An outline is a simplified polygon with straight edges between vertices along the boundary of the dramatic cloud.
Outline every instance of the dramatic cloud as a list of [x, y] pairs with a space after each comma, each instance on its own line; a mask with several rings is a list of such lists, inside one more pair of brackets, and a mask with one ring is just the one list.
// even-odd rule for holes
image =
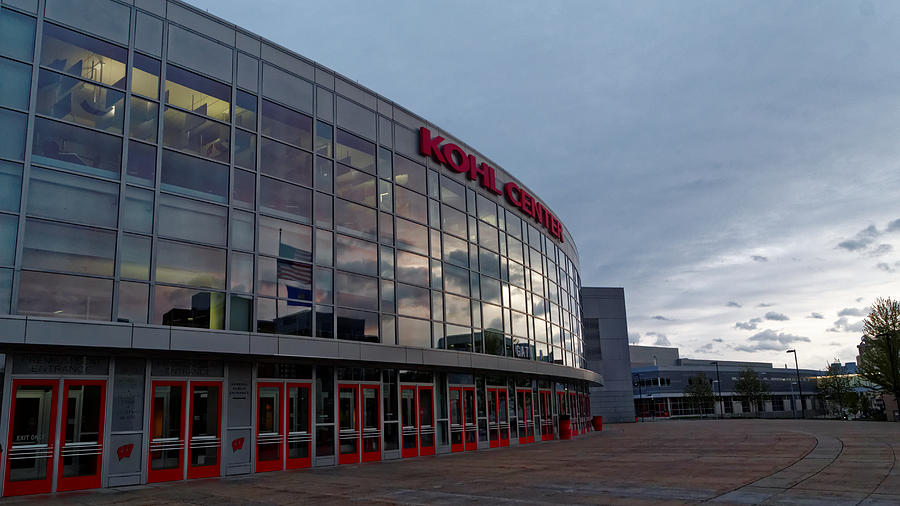
[[746, 322], [739, 322], [735, 323], [735, 328], [743, 330], [758, 330], [758, 323], [762, 322], [762, 318], [753, 318]]
[[842, 317], [834, 322], [833, 326], [825, 331], [830, 332], [841, 332], [862, 333], [864, 326], [863, 319], [854, 323], [849, 323], [849, 321], [846, 317]]
[[656, 346], [672, 346], [669, 340], [665, 334], [654, 332], [649, 332], [645, 335], [649, 337], [654, 337], [656, 338], [652, 345]]
[[766, 320], [775, 321], [785, 321], [790, 320], [788, 316], [784, 314], [771, 311], [765, 314], [764, 316]]
[[660, 315], [656, 315], [652, 317], [652, 319], [662, 321], [673, 321], [673, 320]]
[[752, 336], [747, 339], [748, 344], [736, 346], [734, 350], [750, 352], [763, 351], [777, 351], [784, 350], [789, 347], [792, 343], [803, 342], [811, 342], [808, 337], [801, 336], [785, 333], [780, 333], [770, 329], [767, 329]]
[[768, 258], [764, 256], [757, 255], [753, 255], [752, 257], [751, 255], [752, 260], [756, 262], [767, 262], [768, 260]]
[[816, 312], [812, 312], [805, 318], [812, 319], [824, 319], [824, 315], [820, 313]]
[[840, 310], [837, 314], [839, 317], [848, 316], [854, 316], [859, 317], [863, 316], [867, 313], [867, 309], [851, 308], [845, 308]]

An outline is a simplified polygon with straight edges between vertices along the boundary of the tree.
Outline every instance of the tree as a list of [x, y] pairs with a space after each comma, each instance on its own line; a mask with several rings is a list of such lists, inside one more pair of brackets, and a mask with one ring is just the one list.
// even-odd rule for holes
[[751, 406], [751, 411], [755, 411], [757, 404], [761, 403], [769, 394], [770, 390], [768, 384], [760, 378], [758, 374], [751, 368], [747, 367], [742, 369], [734, 385], [735, 391], [738, 395], [748, 401]]
[[713, 404], [715, 400], [713, 392], [711, 380], [706, 377], [704, 373], [700, 372], [697, 376], [688, 378], [688, 385], [683, 389], [686, 396], [697, 409], [697, 411], [701, 414]]
[[839, 414], [843, 416], [843, 410], [846, 404], [853, 404], [853, 400], [849, 399], [850, 395], [854, 393], [851, 382], [851, 378], [847, 372], [846, 367], [841, 364], [836, 358], [834, 362], [826, 366], [826, 374], [818, 379], [818, 389], [825, 399], [837, 405]]
[[900, 410], [900, 302], [889, 298], [877, 298], [864, 322], [864, 334], [859, 348], [860, 352], [860, 376], [877, 386], [878, 390], [892, 394], [897, 402], [897, 409]]

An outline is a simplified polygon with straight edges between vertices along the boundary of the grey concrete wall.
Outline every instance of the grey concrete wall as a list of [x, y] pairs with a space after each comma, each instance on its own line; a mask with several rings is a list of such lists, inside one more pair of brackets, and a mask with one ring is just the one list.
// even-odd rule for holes
[[590, 390], [592, 416], [601, 415], [606, 423], [634, 422], [634, 410], [624, 288], [583, 287], [581, 291], [584, 331], [584, 339], [586, 367], [602, 375], [604, 380], [603, 386], [592, 386]]

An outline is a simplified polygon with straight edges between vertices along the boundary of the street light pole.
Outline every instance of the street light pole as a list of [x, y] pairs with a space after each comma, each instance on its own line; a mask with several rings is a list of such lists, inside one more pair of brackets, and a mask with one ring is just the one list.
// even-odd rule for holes
[[722, 398], [721, 386], [721, 382], [719, 372], [719, 366], [718, 361], [711, 362], [716, 366], [716, 374], [717, 378], [716, 380], [718, 384], [718, 393], [720, 408], [719, 418], [722, 419], [724, 418], [724, 402]]
[[785, 353], [793, 353], [795, 360], [795, 368], [799, 393], [801, 409], [801, 417], [805, 419], [805, 410], [803, 402], [802, 393], [802, 385], [800, 380], [799, 369], [796, 350], [792, 348]]

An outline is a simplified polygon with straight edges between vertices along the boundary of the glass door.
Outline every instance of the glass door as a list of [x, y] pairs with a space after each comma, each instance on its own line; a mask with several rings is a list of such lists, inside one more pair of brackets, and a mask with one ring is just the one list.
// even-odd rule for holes
[[464, 451], [464, 442], [463, 419], [462, 390], [458, 387], [449, 387], [450, 418], [450, 432], [451, 452], [457, 452]]
[[54, 453], [58, 380], [14, 380], [12, 390], [12, 399], [10, 415], [10, 424], [4, 492], [5, 496], [44, 493], [50, 492], [52, 484], [52, 464]]
[[472, 451], [477, 449], [477, 430], [475, 404], [475, 392], [473, 387], [467, 387], [462, 389], [463, 393], [463, 412], [465, 439], [465, 451]]
[[545, 441], [554, 439], [553, 428], [553, 417], [551, 397], [551, 391], [539, 391], [539, 397], [541, 416], [541, 439]]
[[191, 382], [190, 431], [188, 443], [189, 453], [189, 461], [187, 473], [188, 479], [220, 476], [221, 440], [221, 398], [222, 386], [221, 382], [214, 382]]
[[435, 455], [435, 432], [433, 391], [433, 387], [429, 386], [418, 386], [418, 393], [419, 417], [419, 455]]
[[359, 385], [339, 385], [338, 391], [339, 411], [339, 464], [350, 464], [359, 462], [359, 450], [360, 433], [359, 420]]
[[517, 404], [519, 432], [519, 444], [534, 443], [534, 426], [532, 404], [532, 393], [530, 389], [517, 389]]
[[155, 482], [181, 480], [184, 476], [183, 459], [185, 444], [185, 397], [186, 383], [182, 381], [153, 381], [152, 386], [152, 397], [150, 427], [148, 482]]
[[509, 445], [509, 418], [507, 394], [507, 390], [505, 388], [497, 389], [498, 401], [498, 411], [500, 446], [504, 447]]
[[575, 393], [570, 393], [570, 399], [569, 399], [571, 427], [572, 435], [579, 435], [580, 418], [577, 400], [577, 397]]
[[287, 401], [288, 407], [287, 450], [286, 468], [293, 469], [311, 467], [311, 414], [312, 410], [311, 399], [311, 383], [290, 383], [287, 385], [288, 397]]
[[256, 472], [261, 472], [279, 470], [283, 468], [283, 453], [284, 435], [283, 414], [284, 410], [283, 401], [283, 383], [258, 383], [257, 395], [256, 462]]
[[97, 488], [101, 487], [101, 472], [103, 449], [102, 444], [105, 408], [105, 380], [68, 380], [64, 381], [60, 451], [56, 492]]
[[361, 385], [362, 438], [362, 462], [368, 462], [381, 460], [381, 416], [379, 403], [380, 395], [380, 387], [377, 385]]
[[418, 440], [419, 436], [418, 425], [418, 413], [416, 399], [416, 386], [401, 386], [401, 423], [402, 457], [405, 458], [418, 456]]
[[488, 388], [487, 391], [488, 417], [488, 422], [489, 444], [490, 448], [494, 448], [499, 447], [499, 433], [498, 410], [498, 397], [496, 389]]

